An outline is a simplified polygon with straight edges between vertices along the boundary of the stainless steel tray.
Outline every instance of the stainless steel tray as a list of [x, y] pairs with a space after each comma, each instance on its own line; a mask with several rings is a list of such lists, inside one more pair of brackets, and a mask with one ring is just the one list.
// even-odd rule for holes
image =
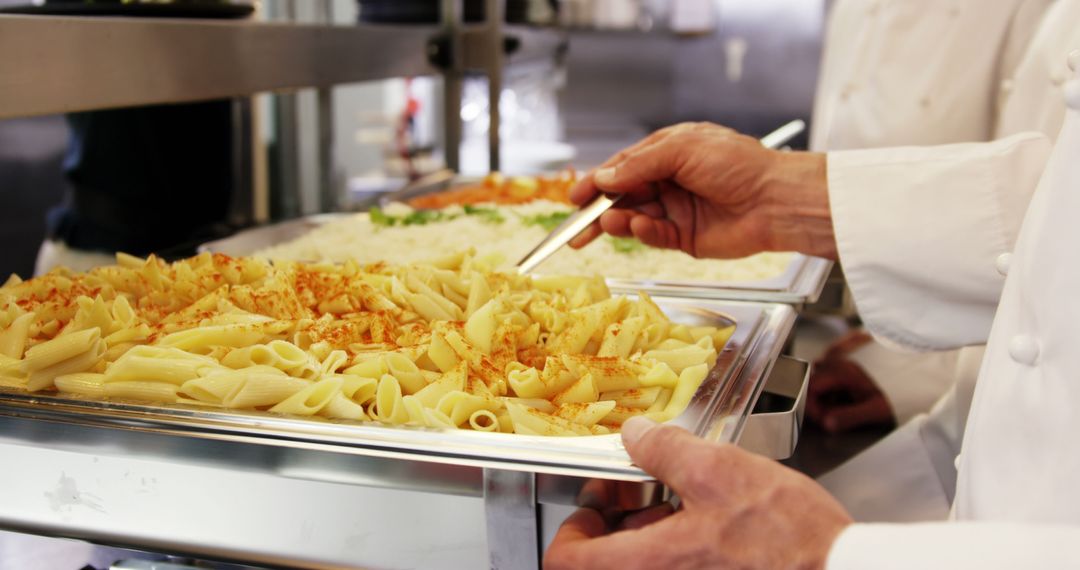
[[[260, 414], [208, 412], [201, 409], [83, 401], [69, 398], [0, 392], [0, 453], [6, 467], [0, 491], [0, 528], [207, 558], [300, 568], [407, 567], [426, 568], [538, 568], [542, 547], [571, 509], [587, 500], [586, 485], [599, 478], [619, 508], [640, 508], [667, 499], [667, 490], [631, 464], [617, 437], [547, 438], [314, 422]], [[661, 298], [663, 308], [683, 323], [736, 321], [736, 332], [689, 410], [673, 421], [713, 441], [736, 441], [753, 422], [749, 413], [767, 381], [776, 382], [773, 365], [796, 319], [793, 308], [784, 305]]]
[[[224, 411], [178, 405], [158, 405], [82, 399], [71, 396], [0, 390], [0, 414], [47, 419], [212, 438], [257, 438], [266, 443], [330, 446], [341, 452], [380, 457], [538, 473], [643, 482], [652, 479], [631, 463], [617, 435], [559, 438], [412, 427], [383, 426], [367, 423], [321, 421], [286, 417], [262, 412]], [[687, 409], [671, 422], [712, 441], [737, 442], [770, 369], [795, 320], [790, 307], [731, 303], [662, 297], [654, 299], [674, 321], [691, 325], [735, 323], [737, 328]]]
[[[635, 292], [641, 290], [664, 296], [785, 303], [799, 307], [817, 301], [827, 281], [833, 264], [828, 260], [796, 254], [783, 275], [763, 281], [729, 282], [661, 281], [646, 279], [607, 279], [610, 287], [621, 292]], [[237, 256], [249, 255], [260, 249], [295, 239], [326, 223], [354, 215], [339, 213], [314, 215], [242, 231], [230, 237], [203, 244], [198, 250]]]

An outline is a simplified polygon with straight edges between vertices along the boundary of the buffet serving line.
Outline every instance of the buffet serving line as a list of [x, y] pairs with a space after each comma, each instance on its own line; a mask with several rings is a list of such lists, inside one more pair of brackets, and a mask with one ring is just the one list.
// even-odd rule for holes
[[[535, 568], [559, 524], [579, 505], [636, 510], [672, 499], [669, 491], [630, 462], [617, 433], [622, 416], [651, 413], [712, 441], [731, 442], [776, 459], [790, 456], [798, 439], [809, 366], [783, 356], [800, 307], [817, 300], [831, 268], [830, 262], [787, 253], [734, 262], [702, 261], [620, 240], [600, 240], [581, 252], [562, 251], [537, 269], [537, 281], [498, 276], [574, 209], [542, 189], [569, 181], [561, 175], [553, 179], [491, 177], [482, 181], [448, 179], [426, 188], [415, 185], [364, 212], [315, 216], [257, 228], [203, 246], [201, 256], [177, 265], [125, 257], [105, 282], [122, 294], [110, 296], [92, 288], [70, 297], [72, 320], [28, 323], [38, 300], [34, 286], [9, 282], [0, 292], [10, 296], [0, 340], [0, 452], [6, 472], [0, 490], [0, 528], [193, 557], [279, 567]], [[235, 290], [267, 280], [227, 269], [234, 261], [257, 271], [278, 271], [267, 259], [323, 263], [280, 268], [366, 279], [407, 313], [405, 324], [463, 321], [465, 334], [433, 325], [423, 333], [478, 342], [469, 321], [491, 303], [473, 304], [472, 282], [511, 283], [504, 314], [526, 314], [527, 299], [551, 295], [569, 316], [593, 306], [617, 306], [621, 316], [565, 354], [547, 355], [548, 365], [512, 362], [482, 386], [448, 388], [418, 405], [472, 353], [458, 344], [449, 360], [408, 350], [419, 343], [396, 343], [393, 352], [411, 355], [406, 374], [370, 371], [387, 356], [351, 346], [343, 358], [302, 338], [312, 324], [301, 319], [247, 343], [304, 351], [309, 368], [233, 358], [248, 345], [200, 343], [191, 339], [221, 326], [272, 326], [254, 309], [190, 315], [185, 328], [159, 314], [149, 321], [164, 328], [142, 335], [108, 327], [154, 296], [181, 274], [223, 276]], [[0, 17], [0, 38], [54, 26], [73, 37], [102, 33], [110, 54], [155, 53], [112, 70], [123, 93], [65, 89], [87, 97], [66, 97], [40, 82], [19, 82], [8, 93], [10, 115], [80, 110], [129, 104], [184, 100], [431, 72], [426, 40], [438, 31], [475, 46], [444, 72], [455, 78], [467, 67], [497, 73], [504, 60], [482, 50], [503, 33], [498, 25], [465, 30], [458, 17], [441, 28], [397, 30], [64, 18]], [[522, 397], [553, 362], [572, 368], [575, 354], [587, 364], [630, 321], [644, 318], [656, 306], [666, 336], [622, 347], [619, 359], [638, 372], [629, 384], [602, 384], [603, 370], [586, 366], [543, 397]], [[262, 74], [215, 73], [223, 82], [146, 83], [147, 70], [188, 65], [185, 48], [209, 37], [228, 42], [235, 57], [214, 63], [239, 70], [268, 42], [294, 56]], [[68, 53], [44, 50], [31, 59], [0, 56], [0, 76], [26, 76], [33, 69], [55, 69]], [[517, 336], [523, 345], [554, 345], [569, 326], [530, 314]], [[186, 361], [189, 377], [152, 368], [168, 382], [118, 372], [138, 358]], [[247, 378], [235, 372], [260, 367], [259, 376], [284, 391], [284, 399], [239, 401]], [[388, 36], [400, 44], [390, 64], [364, 56]], [[663, 360], [679, 350], [706, 355], [706, 363], [684, 366]], [[317, 314], [337, 319], [350, 310], [316, 299]], [[315, 77], [297, 77], [296, 69], [309, 61], [325, 62]], [[81, 276], [63, 275], [53, 283], [66, 294]], [[607, 277], [557, 285], [565, 273]], [[333, 386], [319, 406], [311, 406], [315, 390]], [[17, 330], [27, 345], [7, 354]], [[449, 286], [429, 295], [426, 289], [442, 278]], [[158, 50], [134, 49], [163, 36]], [[88, 320], [68, 335], [65, 328], [80, 317]], [[148, 304], [177, 305], [166, 294]], [[379, 266], [387, 258], [407, 269]], [[92, 365], [73, 367], [87, 353]], [[517, 30], [526, 41], [539, 33]]]
[[[672, 338], [630, 358], [649, 366], [668, 358], [683, 380], [687, 365], [667, 353], [717, 347], [689, 391], [674, 384], [623, 390], [599, 387], [585, 401], [569, 398], [572, 386], [549, 398], [556, 406], [519, 398], [529, 389], [510, 372], [513, 399], [485, 393], [490, 400], [504, 399], [511, 414], [490, 414], [491, 432], [466, 414], [447, 427], [417, 411], [392, 419], [389, 405], [371, 395], [354, 400], [367, 407], [356, 416], [288, 408], [289, 398], [276, 406], [241, 404], [217, 397], [206, 382], [252, 368], [193, 376], [163, 399], [122, 371], [134, 358], [164, 356], [136, 345], [98, 373], [56, 377], [57, 392], [15, 386], [0, 390], [0, 451], [13, 468], [0, 490], [0, 525], [9, 529], [212, 559], [291, 567], [458, 567], [535, 568], [560, 522], [580, 504], [634, 511], [672, 498], [669, 491], [631, 463], [619, 440], [617, 414], [667, 413], [663, 418], [711, 441], [730, 442], [777, 459], [789, 457], [797, 443], [809, 366], [781, 355], [797, 318], [794, 305], [814, 301], [831, 267], [820, 260], [789, 256], [755, 267], [760, 279], [742, 282], [655, 281], [648, 279], [610, 279], [587, 308], [616, 302], [638, 307], [655, 306], [669, 319]], [[310, 270], [349, 273], [348, 265], [367, 261], [334, 260], [334, 244], [318, 233], [335, 223], [352, 232], [373, 224], [378, 232], [447, 231], [439, 225], [502, 226], [522, 208], [493, 202], [508, 193], [535, 210], [543, 201], [520, 199], [541, 186], [535, 178], [491, 178], [471, 185], [489, 194], [479, 203], [424, 210], [390, 203], [363, 213], [298, 220], [251, 230], [202, 247], [205, 252], [168, 276], [195, 270], [246, 273], [248, 259], [306, 259], [313, 239], [323, 247], [320, 259], [345, 263]], [[196, 336], [221, 326], [201, 315], [200, 326], [149, 339], [150, 344], [197, 350]], [[485, 259], [478, 251], [447, 256], [435, 245], [418, 254], [436, 259], [440, 278]], [[549, 277], [541, 264], [539, 277], [521, 282], [579, 297], [596, 280]], [[164, 265], [154, 260], [124, 259], [109, 279], [127, 283], [127, 275], [155, 275]], [[336, 378], [371, 376], [363, 348], [329, 369]], [[615, 250], [601, 266], [628, 265], [648, 276], [649, 266], [634, 261], [657, 252]], [[371, 248], [370, 256], [395, 258], [393, 251], [332, 231], [343, 243], [341, 256]], [[234, 369], [242, 352], [251, 366], [250, 348], [205, 345], [206, 351]], [[552, 433], [574, 427], [582, 437], [551, 437], [517, 415], [528, 406]], [[563, 413], [613, 401], [592, 421]], [[536, 322], [549, 345], [563, 346], [554, 326]], [[429, 387], [450, 377], [435, 370], [425, 373]], [[611, 325], [607, 333], [629, 326], [637, 309], [625, 309], [630, 318]], [[771, 400], [769, 410], [753, 413], [763, 393]], [[679, 392], [685, 392], [684, 409], [672, 408]], [[425, 395], [405, 388], [406, 399]], [[485, 262], [497, 266], [500, 258], [490, 254]], [[421, 262], [407, 271], [427, 271]], [[438, 409], [453, 414], [442, 399]], [[546, 202], [548, 210], [567, 207]]]

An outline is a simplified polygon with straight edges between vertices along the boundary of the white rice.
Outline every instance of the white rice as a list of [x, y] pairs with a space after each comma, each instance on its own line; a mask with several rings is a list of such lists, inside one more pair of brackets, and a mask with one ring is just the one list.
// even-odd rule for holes
[[[462, 216], [455, 219], [420, 225], [387, 227], [373, 224], [367, 212], [328, 223], [295, 240], [260, 250], [254, 255], [276, 259], [340, 262], [352, 258], [364, 263], [383, 261], [400, 264], [421, 261], [473, 248], [482, 256], [494, 254], [501, 258], [505, 267], [511, 267], [549, 233], [543, 227], [526, 225], [521, 217], [568, 211], [567, 205], [543, 201], [524, 205], [496, 207], [506, 220], [501, 223], [487, 222], [477, 216]], [[746, 282], [767, 280], [783, 274], [793, 259], [791, 253], [766, 253], [739, 260], [700, 260], [678, 251], [643, 248], [627, 253], [616, 251], [610, 238], [603, 237], [581, 250], [563, 249], [539, 266], [536, 273], [549, 274], [588, 275], [599, 274], [609, 278], [707, 282]], [[384, 211], [391, 215], [406, 215], [412, 209], [402, 204], [393, 204]], [[462, 208], [451, 207], [443, 211], [459, 214]]]

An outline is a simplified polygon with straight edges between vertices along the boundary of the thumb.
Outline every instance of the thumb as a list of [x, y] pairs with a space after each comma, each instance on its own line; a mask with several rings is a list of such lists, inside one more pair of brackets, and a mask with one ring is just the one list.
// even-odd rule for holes
[[632, 460], [645, 471], [671, 487], [683, 498], [689, 500], [700, 500], [709, 493], [708, 489], [701, 488], [701, 482], [705, 479], [696, 471], [705, 467], [707, 462], [700, 461], [723, 449], [705, 441], [680, 428], [659, 424], [648, 418], [640, 416], [628, 419], [622, 426], [622, 436], [624, 444]]
[[676, 146], [664, 139], [630, 153], [616, 164], [596, 171], [593, 176], [593, 183], [603, 191], [615, 193], [627, 193], [648, 189], [652, 183], [673, 178], [677, 173], [682, 160]]

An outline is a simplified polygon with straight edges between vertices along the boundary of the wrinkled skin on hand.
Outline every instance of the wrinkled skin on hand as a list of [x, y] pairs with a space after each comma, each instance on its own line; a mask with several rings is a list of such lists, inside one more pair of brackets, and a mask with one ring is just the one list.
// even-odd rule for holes
[[888, 400], [872, 378], [849, 357], [851, 353], [872, 340], [870, 335], [861, 331], [854, 331], [833, 344], [822, 359], [815, 363], [808, 388], [806, 410], [806, 419], [820, 426], [828, 433], [840, 433], [865, 427], [894, 425], [895, 418]]
[[585, 204], [599, 192], [625, 195], [622, 200], [570, 244], [581, 248], [604, 232], [620, 237], [635, 237], [649, 246], [681, 250], [698, 258], [738, 258], [765, 251], [796, 251], [835, 259], [836, 254], [828, 203], [824, 156], [806, 153], [784, 153], [766, 149], [755, 139], [723, 127], [706, 123], [688, 123], [662, 129], [612, 157], [599, 168], [583, 177], [569, 195], [574, 204]]
[[779, 464], [730, 445], [710, 444], [674, 426], [658, 426], [644, 418], [635, 418], [624, 425], [623, 438], [629, 454], [639, 466], [670, 486], [683, 501], [678, 511], [666, 504], [621, 518], [589, 508], [580, 509], [563, 524], [544, 558], [546, 570], [581, 569], [653, 569], [674, 570], [694, 568], [724, 569], [823, 568], [833, 542], [852, 519], [827, 492], [810, 479]]

